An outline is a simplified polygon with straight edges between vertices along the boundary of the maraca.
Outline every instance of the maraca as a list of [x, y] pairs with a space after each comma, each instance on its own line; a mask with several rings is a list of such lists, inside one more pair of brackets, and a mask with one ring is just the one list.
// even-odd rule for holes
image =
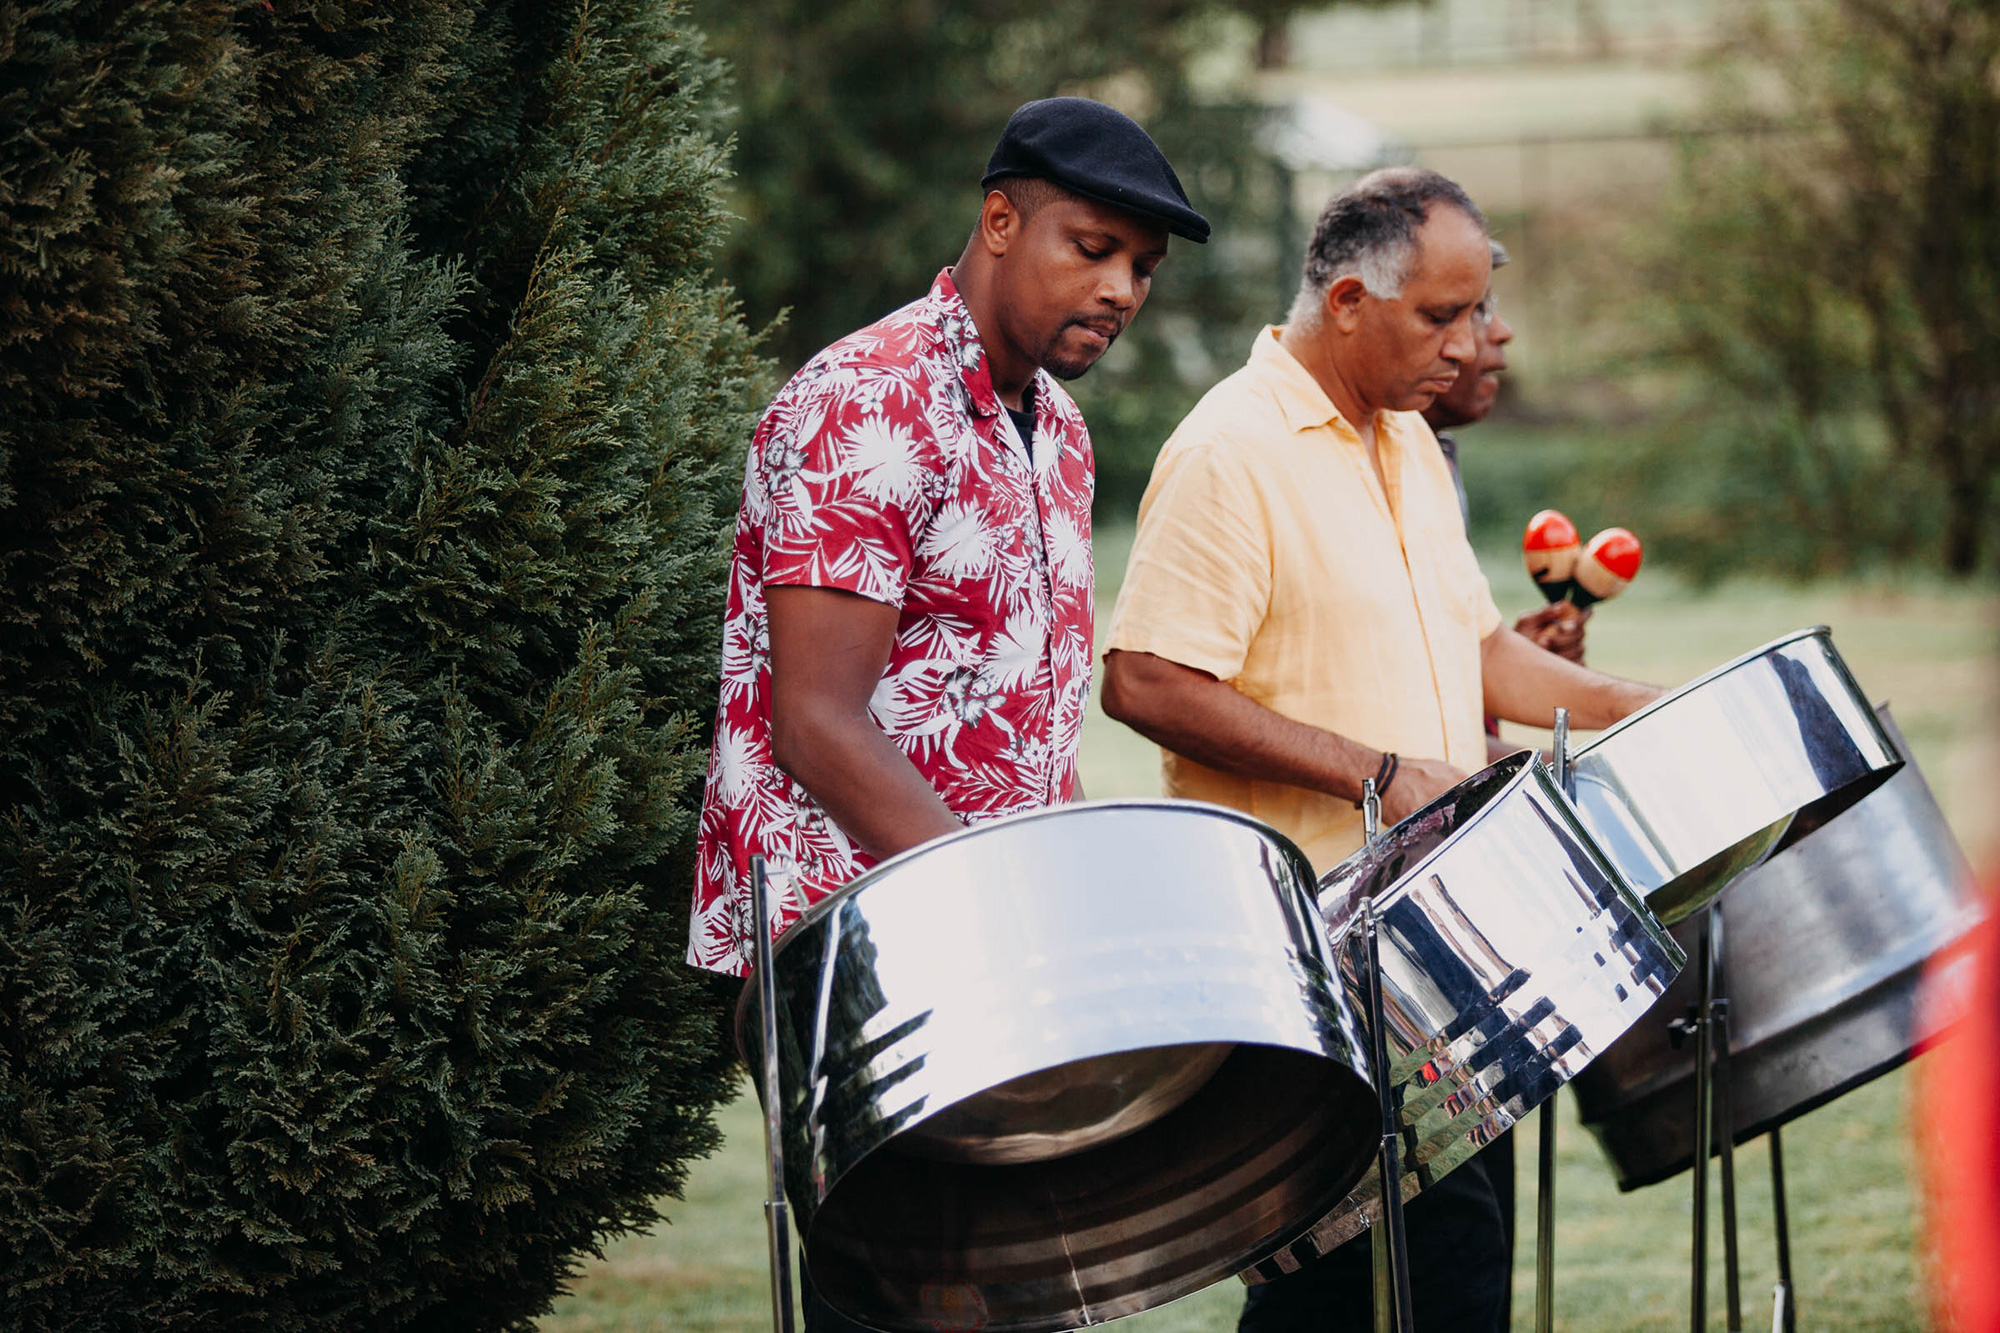
[[1523, 560], [1527, 570], [1550, 603], [1571, 595], [1571, 581], [1579, 556], [1579, 534], [1570, 519], [1558, 510], [1546, 509], [1535, 514], [1527, 524], [1522, 543]]
[[1591, 538], [1584, 551], [1575, 561], [1570, 599], [1580, 609], [1614, 597], [1625, 589], [1639, 570], [1644, 555], [1640, 540], [1626, 528], [1614, 527], [1603, 530]]

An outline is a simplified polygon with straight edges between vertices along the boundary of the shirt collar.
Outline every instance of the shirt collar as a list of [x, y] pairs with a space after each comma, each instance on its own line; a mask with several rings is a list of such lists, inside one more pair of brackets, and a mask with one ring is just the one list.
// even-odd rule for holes
[[1296, 431], [1331, 425], [1342, 435], [1359, 439], [1359, 433], [1342, 415], [1315, 377], [1279, 340], [1280, 326], [1266, 326], [1256, 337], [1248, 363], [1260, 380], [1273, 393], [1289, 427]]
[[929, 294], [938, 309], [938, 327], [942, 346], [958, 368], [967, 397], [968, 410], [981, 418], [997, 416], [1001, 406], [993, 387], [989, 364], [974, 321], [953, 281], [950, 268], [940, 269]]

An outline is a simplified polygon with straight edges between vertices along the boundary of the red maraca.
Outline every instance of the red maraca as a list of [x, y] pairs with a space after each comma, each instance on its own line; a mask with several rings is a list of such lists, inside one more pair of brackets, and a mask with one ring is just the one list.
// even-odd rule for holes
[[1546, 509], [1535, 514], [1527, 524], [1522, 543], [1523, 560], [1527, 570], [1550, 603], [1571, 595], [1573, 573], [1579, 557], [1579, 534], [1570, 519], [1558, 510]]
[[1640, 540], [1626, 528], [1614, 527], [1603, 530], [1592, 537], [1583, 553], [1576, 561], [1573, 573], [1572, 603], [1580, 608], [1615, 597], [1625, 589], [1639, 570], [1644, 555]]

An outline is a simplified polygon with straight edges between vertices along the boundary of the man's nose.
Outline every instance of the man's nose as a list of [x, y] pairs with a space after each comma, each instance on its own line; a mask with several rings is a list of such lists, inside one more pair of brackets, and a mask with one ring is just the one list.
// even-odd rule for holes
[[1487, 337], [1495, 345], [1503, 345], [1510, 342], [1514, 336], [1514, 332], [1505, 319], [1496, 312], [1489, 323]]
[[1460, 364], [1470, 361], [1476, 353], [1476, 343], [1469, 310], [1448, 326], [1445, 342], [1440, 352], [1444, 358]]
[[1121, 311], [1129, 311], [1138, 301], [1138, 281], [1136, 275], [1123, 265], [1106, 265], [1106, 270], [1100, 277], [1097, 294], [1099, 300]]

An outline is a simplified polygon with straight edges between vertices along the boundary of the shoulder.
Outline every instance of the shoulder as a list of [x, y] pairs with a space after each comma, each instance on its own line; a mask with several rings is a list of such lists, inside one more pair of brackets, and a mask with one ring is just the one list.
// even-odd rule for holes
[[1155, 479], [1184, 469], [1249, 485], [1259, 473], [1267, 456], [1280, 449], [1292, 433], [1275, 399], [1244, 369], [1240, 369], [1211, 388], [1174, 430], [1162, 447], [1155, 466]]
[[926, 304], [919, 301], [839, 339], [819, 351], [787, 382], [785, 393], [797, 393], [817, 387], [836, 387], [878, 377], [907, 376], [926, 368], [924, 363], [939, 357], [939, 337], [936, 321], [921, 308]]
[[1171, 450], [1203, 448], [1244, 462], [1293, 434], [1276, 399], [1251, 366], [1241, 367], [1209, 389], [1170, 436], [1166, 448]]
[[834, 342], [815, 355], [789, 379], [765, 413], [763, 428], [790, 433], [802, 443], [867, 422], [925, 439], [934, 434], [941, 397], [956, 409], [955, 374], [940, 344], [935, 322], [916, 310], [921, 301]]

